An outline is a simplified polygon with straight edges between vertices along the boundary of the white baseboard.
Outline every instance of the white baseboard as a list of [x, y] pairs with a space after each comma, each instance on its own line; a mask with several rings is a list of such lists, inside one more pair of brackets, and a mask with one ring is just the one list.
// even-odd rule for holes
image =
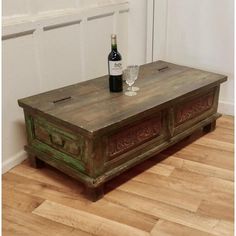
[[3, 160], [2, 169], [2, 174], [6, 173], [8, 171], [14, 167], [19, 164], [24, 160], [27, 158], [27, 153], [23, 150], [19, 152], [15, 155], [8, 159], [4, 161]]
[[234, 116], [234, 103], [230, 102], [223, 101], [219, 101], [218, 109], [218, 113], [219, 112], [225, 115], [230, 115]]

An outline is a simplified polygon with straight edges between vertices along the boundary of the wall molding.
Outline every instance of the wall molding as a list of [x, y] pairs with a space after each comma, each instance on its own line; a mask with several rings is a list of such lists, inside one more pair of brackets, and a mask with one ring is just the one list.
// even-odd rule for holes
[[80, 24], [82, 20], [81, 18], [80, 20], [65, 22], [58, 24], [50, 25], [43, 27], [43, 30], [46, 31], [59, 28], [73, 25], [78, 24]]
[[72, 23], [76, 22], [92, 20], [98, 18], [112, 15], [116, 12], [119, 14], [129, 11], [129, 2], [122, 2], [122, 3], [103, 5], [105, 6], [95, 6], [87, 8], [77, 9], [68, 10], [68, 9], [57, 11], [50, 11], [45, 13], [41, 13], [34, 15], [28, 15], [7, 17], [3, 17], [2, 24], [2, 39], [8, 39], [15, 35], [20, 36], [22, 32], [34, 31], [40, 28], [49, 29], [53, 28], [58, 25], [57, 27], [70, 25]]
[[34, 33], [35, 29], [31, 29], [31, 30], [24, 31], [16, 33], [14, 33], [2, 36], [2, 40], [6, 40], [8, 39], [20, 37], [32, 34]]
[[88, 17], [87, 20], [89, 21], [94, 20], [105, 17], [111, 16], [115, 14], [114, 10], [113, 12], [103, 13], [105, 14], [100, 14]]
[[4, 161], [3, 160], [2, 167], [2, 174], [6, 173], [8, 171], [14, 167], [19, 164], [27, 158], [27, 153], [23, 150], [19, 151], [18, 153]]

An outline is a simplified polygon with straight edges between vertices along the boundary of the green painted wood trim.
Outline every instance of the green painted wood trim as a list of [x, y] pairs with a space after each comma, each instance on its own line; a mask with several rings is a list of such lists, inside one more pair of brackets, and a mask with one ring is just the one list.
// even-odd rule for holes
[[66, 154], [56, 150], [48, 145], [37, 140], [35, 140], [31, 143], [32, 147], [33, 147], [40, 151], [44, 153], [46, 153], [50, 156], [51, 160], [58, 160], [62, 162], [63, 164], [71, 167], [78, 171], [86, 172], [86, 170], [82, 162], [77, 159], [73, 158], [70, 156]]
[[66, 174], [75, 179], [85, 184], [89, 187], [93, 187], [94, 185], [94, 179], [83, 173], [74, 168], [75, 167], [65, 165], [65, 164], [62, 160], [53, 158], [48, 154], [39, 150], [34, 147], [30, 146], [25, 146], [25, 149], [29, 155], [33, 155], [37, 157], [39, 159], [50, 165]]
[[33, 124], [33, 120], [32, 116], [30, 116], [25, 110], [24, 112], [25, 120], [26, 130], [28, 143], [31, 143], [34, 138], [34, 131]]
[[[37, 116], [33, 118], [35, 133], [35, 139], [37, 139], [46, 144], [50, 145], [57, 150], [62, 152], [79, 160], [85, 160], [85, 138], [81, 135], [77, 133], [78, 134], [75, 134], [69, 130], [64, 127], [61, 127], [47, 121], [47, 120]], [[59, 146], [54, 143], [50, 137], [50, 135], [59, 135], [59, 139], [60, 138], [66, 142], [66, 141], [73, 142], [79, 149], [80, 150], [78, 154], [75, 154], [65, 149], [64, 146]], [[45, 130], [48, 134], [46, 138], [42, 137], [41, 138], [39, 134], [37, 134], [37, 128]], [[49, 138], [51, 141], [46, 140]]]

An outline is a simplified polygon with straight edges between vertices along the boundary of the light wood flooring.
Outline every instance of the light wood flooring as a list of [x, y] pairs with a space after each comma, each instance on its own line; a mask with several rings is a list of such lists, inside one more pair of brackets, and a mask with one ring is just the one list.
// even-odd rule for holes
[[209, 236], [213, 235], [224, 236], [233, 235], [234, 207], [234, 139], [233, 117], [225, 116], [218, 120], [216, 130], [205, 135], [198, 133], [172, 147], [107, 183], [105, 189], [106, 193], [104, 198], [94, 203], [88, 201], [83, 197], [84, 188], [81, 184], [52, 168], [48, 166], [42, 169], [35, 169], [29, 166], [27, 160], [7, 173], [3, 175], [3, 236], [39, 236], [56, 236], [60, 235], [73, 236], [97, 235], [102, 236], [137, 236], [141, 235], [164, 236]]

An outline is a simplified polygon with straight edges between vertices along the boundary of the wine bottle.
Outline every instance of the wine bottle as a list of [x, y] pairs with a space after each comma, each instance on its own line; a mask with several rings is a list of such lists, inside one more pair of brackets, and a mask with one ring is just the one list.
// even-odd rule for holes
[[117, 38], [115, 34], [112, 34], [111, 37], [111, 51], [108, 56], [108, 63], [109, 81], [109, 87], [111, 92], [120, 92], [123, 90], [122, 71], [122, 58], [120, 53], [118, 52], [117, 47]]

